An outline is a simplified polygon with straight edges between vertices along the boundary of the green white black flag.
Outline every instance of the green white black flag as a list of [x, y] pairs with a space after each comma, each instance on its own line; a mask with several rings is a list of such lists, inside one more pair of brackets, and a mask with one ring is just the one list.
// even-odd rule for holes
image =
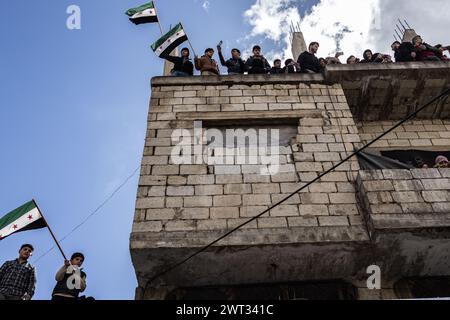
[[155, 6], [154, 5], [153, 1], [149, 2], [151, 3], [148, 3], [136, 8], [129, 9], [126, 13], [130, 18], [130, 21], [136, 24], [137, 25], [147, 23], [154, 23], [158, 22], [158, 18]]
[[14, 233], [37, 229], [44, 228], [47, 226], [35, 202], [31, 201], [12, 211], [0, 219], [0, 240], [4, 239]]
[[158, 40], [151, 46], [154, 52], [159, 56], [164, 56], [168, 55], [177, 47], [188, 39], [188, 38], [183, 28], [181, 22], [172, 29]]

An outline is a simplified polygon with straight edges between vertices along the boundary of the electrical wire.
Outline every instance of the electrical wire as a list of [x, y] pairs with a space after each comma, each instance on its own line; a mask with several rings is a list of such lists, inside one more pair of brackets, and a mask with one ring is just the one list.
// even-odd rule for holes
[[[72, 235], [76, 231], [85, 224], [93, 217], [121, 190], [136, 174], [139, 171], [140, 167], [139, 165], [133, 172], [133, 173], [126, 178], [100, 205], [93, 211], [80, 223], [72, 229], [72, 230], [59, 240], [60, 244], [62, 242]], [[34, 261], [34, 264], [36, 264], [42, 259], [50, 253], [56, 247], [54, 246], [53, 246]]]

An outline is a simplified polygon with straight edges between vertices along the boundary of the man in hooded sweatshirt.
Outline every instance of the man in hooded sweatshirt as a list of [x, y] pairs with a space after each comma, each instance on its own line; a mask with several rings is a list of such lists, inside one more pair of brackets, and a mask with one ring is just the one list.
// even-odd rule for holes
[[212, 58], [214, 54], [214, 50], [211, 48], [209, 48], [205, 50], [205, 54], [201, 58], [195, 57], [195, 65], [196, 69], [200, 71], [202, 76], [217, 75], [219, 75], [219, 68], [217, 62]]

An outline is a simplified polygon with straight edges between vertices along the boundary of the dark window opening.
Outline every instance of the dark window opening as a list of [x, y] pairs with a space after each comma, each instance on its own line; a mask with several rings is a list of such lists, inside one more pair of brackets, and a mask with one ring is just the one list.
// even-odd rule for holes
[[323, 301], [330, 300], [356, 300], [357, 294], [356, 288], [352, 285], [341, 281], [336, 282], [298, 283], [267, 285], [258, 285], [225, 287], [184, 288], [175, 290], [167, 296], [166, 300], [205, 300], [209, 301], [220, 300], [238, 301], [243, 300], [315, 300]]
[[401, 299], [429, 299], [446, 298], [450, 298], [450, 277], [432, 277], [428, 278], [415, 278], [403, 279], [397, 282], [394, 287], [395, 292], [397, 296]]
[[412, 167], [417, 168], [433, 168], [436, 164], [436, 160], [438, 156], [443, 156], [450, 160], [450, 151], [431, 151], [409, 150], [402, 151], [381, 151], [382, 156], [390, 158], [401, 162]]

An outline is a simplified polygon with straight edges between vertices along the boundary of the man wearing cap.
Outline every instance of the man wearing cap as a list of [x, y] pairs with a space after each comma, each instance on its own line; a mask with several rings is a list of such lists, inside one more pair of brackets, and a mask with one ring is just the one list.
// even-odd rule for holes
[[0, 300], [31, 300], [34, 294], [35, 290], [36, 276], [34, 267], [29, 264], [28, 260], [34, 250], [33, 246], [29, 244], [23, 244], [19, 251], [19, 257], [15, 260], [5, 262], [0, 269]]
[[173, 63], [174, 67], [171, 72], [172, 77], [173, 76], [193, 76], [194, 72], [194, 67], [189, 57], [190, 53], [189, 49], [184, 47], [181, 51], [181, 57], [177, 57], [168, 55], [166, 56], [161, 56], [168, 61]]
[[222, 50], [221, 46], [217, 46], [219, 56], [220, 60], [222, 66], [227, 67], [228, 74], [231, 75], [244, 74], [245, 70], [245, 63], [242, 59], [240, 50], [235, 48], [231, 50], [231, 58], [225, 61], [222, 51]]
[[211, 48], [209, 48], [205, 50], [205, 54], [201, 58], [195, 57], [195, 65], [196, 69], [200, 71], [202, 76], [219, 75], [219, 70], [217, 62], [212, 58], [214, 54], [214, 50]]

